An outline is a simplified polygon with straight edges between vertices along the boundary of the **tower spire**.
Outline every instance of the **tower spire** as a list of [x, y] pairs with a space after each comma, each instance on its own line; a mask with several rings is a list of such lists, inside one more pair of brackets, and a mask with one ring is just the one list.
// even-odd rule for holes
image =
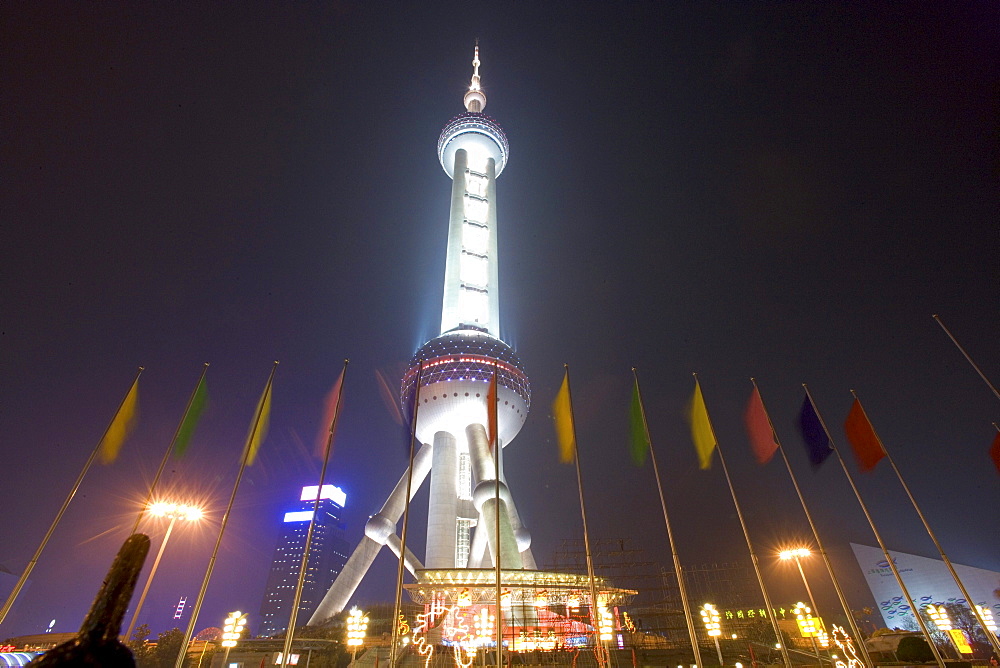
[[479, 61], [478, 41], [474, 50], [474, 57], [472, 61], [473, 67], [473, 72], [469, 88], [464, 97], [464, 103], [467, 111], [477, 113], [482, 112], [486, 104], [486, 97], [481, 88], [479, 71], [480, 59]]

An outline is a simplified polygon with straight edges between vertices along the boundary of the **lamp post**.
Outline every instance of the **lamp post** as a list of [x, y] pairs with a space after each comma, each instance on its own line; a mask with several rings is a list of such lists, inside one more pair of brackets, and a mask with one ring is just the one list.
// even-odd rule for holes
[[795, 606], [794, 613], [799, 631], [801, 636], [811, 640], [816, 658], [819, 665], [822, 666], [822, 660], [817, 642], [817, 638], [820, 634], [820, 629], [821, 621], [817, 617], [813, 617], [811, 608], [802, 602], [798, 602]]
[[178, 519], [189, 521], [197, 521], [203, 517], [203, 511], [200, 507], [162, 501], [149, 504], [146, 511], [152, 517], [166, 517], [170, 519], [168, 526], [156, 557], [150, 571], [125, 636], [126, 642], [130, 639], [141, 609], [162, 556], [175, 524]]
[[363, 614], [361, 610], [355, 606], [351, 610], [347, 619], [347, 646], [351, 648], [351, 663], [354, 663], [356, 656], [357, 648], [363, 645], [369, 620], [368, 616]]
[[707, 633], [713, 640], [716, 648], [720, 666], [723, 665], [723, 658], [719, 641], [719, 637], [721, 633], [720, 615], [714, 605], [709, 603], [704, 603], [700, 611]]
[[225, 652], [223, 662], [223, 668], [227, 664], [230, 651], [237, 643], [246, 625], [248, 614], [236, 611], [229, 614], [224, 623], [221, 645], [225, 648]]
[[[822, 665], [822, 661], [816, 639], [824, 630], [822, 620], [815, 602], [815, 600], [801, 564], [801, 559], [809, 557], [813, 554], [809, 548], [802, 547], [784, 550], [779, 553], [779, 558], [784, 561], [794, 560], [798, 569], [810, 603], [812, 613], [815, 614], [817, 632], [811, 636], [812, 641], [818, 662]], [[859, 638], [858, 642], [863, 642]]]

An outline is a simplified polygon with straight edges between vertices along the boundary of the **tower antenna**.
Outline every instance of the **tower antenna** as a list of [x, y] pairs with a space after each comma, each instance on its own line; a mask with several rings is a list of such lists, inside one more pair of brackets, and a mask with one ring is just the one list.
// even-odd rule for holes
[[478, 39], [474, 49], [474, 57], [472, 61], [473, 71], [469, 88], [464, 97], [464, 103], [467, 111], [477, 113], [482, 112], [486, 104], [486, 97], [481, 88], [479, 70], [480, 62], [479, 58]]

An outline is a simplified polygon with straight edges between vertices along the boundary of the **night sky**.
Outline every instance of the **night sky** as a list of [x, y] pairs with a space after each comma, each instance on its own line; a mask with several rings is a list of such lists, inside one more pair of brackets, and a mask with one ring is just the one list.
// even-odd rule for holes
[[[801, 600], [799, 578], [771, 556], [778, 547], [810, 536], [781, 461], [756, 466], [740, 418], [754, 375], [853, 603], [872, 604], [847, 543], [876, 543], [837, 463], [811, 473], [794, 423], [806, 383], [848, 458], [842, 427], [855, 389], [953, 562], [1000, 571], [1000, 479], [987, 456], [1000, 404], [932, 318], [937, 312], [994, 383], [1000, 382], [1000, 149], [1000, 8], [985, 2], [527, 3], [266, 3], [3, 3], [0, 16], [0, 440], [6, 472], [0, 504], [0, 567], [21, 573], [141, 364], [140, 421], [116, 463], [92, 468], [0, 635], [76, 630], [131, 522], [205, 361], [211, 402], [186, 457], [169, 465], [162, 490], [209, 505], [212, 523], [175, 529], [142, 616], [155, 633], [170, 628], [177, 598], [197, 595], [252, 414], [274, 359], [278, 360], [270, 434], [243, 482], [198, 627], [217, 626], [230, 609], [250, 610], [253, 630], [282, 514], [318, 476], [320, 462], [312, 455], [327, 393], [349, 357], [343, 416], [328, 477], [346, 491], [351, 546], [405, 468], [405, 443], [378, 386], [380, 372], [394, 389], [413, 351], [439, 330], [450, 185], [435, 156], [438, 132], [461, 107], [477, 37], [490, 114], [508, 133], [512, 156], [498, 183], [502, 337], [521, 355], [532, 384], [533, 411], [506, 453], [507, 477], [541, 565], [550, 564], [563, 539], [582, 537], [574, 469], [559, 464], [549, 407], [569, 363], [592, 537], [632, 539], [653, 561], [670, 562], [652, 472], [627, 460], [627, 414], [632, 365], [639, 370], [681, 559], [688, 565], [749, 559], [721, 470], [699, 471], [683, 414], [696, 371], [775, 600]], [[937, 557], [888, 465], [857, 480], [890, 549]], [[391, 600], [396, 566], [386, 550], [356, 596], [361, 602]], [[421, 556], [426, 489], [417, 498], [410, 546]], [[821, 600], [834, 596], [817, 559], [806, 571]], [[156, 547], [164, 526], [147, 526]]]

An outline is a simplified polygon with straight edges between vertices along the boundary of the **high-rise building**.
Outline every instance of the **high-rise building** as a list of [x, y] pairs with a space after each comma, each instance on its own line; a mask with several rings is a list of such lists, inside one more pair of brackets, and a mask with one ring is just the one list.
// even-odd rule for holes
[[279, 633], [287, 628], [300, 571], [309, 526], [313, 516], [317, 495], [320, 497], [301, 596], [297, 624], [304, 624], [313, 613], [322, 598], [344, 566], [350, 548], [343, 536], [344, 527], [342, 516], [346, 501], [346, 494], [335, 485], [324, 485], [321, 494], [317, 485], [303, 487], [297, 504], [283, 514], [282, 529], [276, 545], [264, 597], [260, 610], [260, 626], [259, 635], [267, 637]]

